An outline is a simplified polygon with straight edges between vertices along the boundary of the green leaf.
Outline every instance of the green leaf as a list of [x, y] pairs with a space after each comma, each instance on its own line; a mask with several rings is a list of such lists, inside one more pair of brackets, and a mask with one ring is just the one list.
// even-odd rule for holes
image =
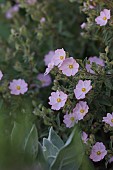
[[48, 140], [52, 142], [58, 149], [62, 148], [64, 146], [64, 142], [62, 140], [53, 129], [51, 126], [49, 133]]
[[105, 82], [104, 82], [107, 88], [108, 88], [112, 90], [113, 89], [112, 80], [111, 80], [107, 78], [106, 80], [105, 78]]
[[[6, 40], [7, 40], [8, 36], [9, 38], [10, 32], [9, 25], [0, 21], [0, 37], [1, 37]], [[0, 2], [1, 3], [3, 3], [3, 1]]]
[[35, 125], [24, 124], [20, 124], [16, 122], [15, 121], [14, 126], [12, 130], [11, 137], [11, 141], [12, 145], [18, 152], [22, 152], [23, 154], [23, 151], [26, 156], [27, 154], [27, 158], [29, 158], [33, 160], [36, 158], [38, 151], [38, 138], [37, 131]]
[[49, 165], [44, 156], [42, 147], [40, 143], [38, 143], [38, 153], [37, 160], [38, 166], [40, 170], [49, 170]]
[[52, 164], [51, 166], [51, 170], [69, 170], [71, 166], [71, 170], [76, 170], [74, 169], [78, 170], [82, 162], [83, 157], [84, 153], [84, 149], [81, 139], [80, 133], [77, 128], [78, 127], [75, 127], [66, 143], [64, 146], [59, 152], [56, 158]]
[[35, 126], [36, 125], [33, 125], [26, 139], [25, 144], [25, 153], [29, 155], [30, 155], [30, 156], [34, 161], [36, 157], [38, 152], [38, 137], [37, 130]]
[[43, 140], [44, 154], [50, 165], [56, 157], [57, 154], [59, 150], [58, 149], [54, 144], [53, 146], [53, 142], [52, 144], [48, 139], [44, 138]]

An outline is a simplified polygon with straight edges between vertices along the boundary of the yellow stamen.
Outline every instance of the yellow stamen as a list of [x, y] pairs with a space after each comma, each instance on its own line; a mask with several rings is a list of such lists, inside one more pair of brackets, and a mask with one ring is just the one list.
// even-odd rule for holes
[[76, 119], [73, 117], [71, 117], [70, 120], [73, 121]]
[[102, 153], [99, 151], [98, 150], [97, 155], [100, 155]]
[[80, 112], [83, 113], [84, 113], [84, 109], [81, 109]]
[[113, 119], [111, 119], [112, 124], [113, 123]]
[[105, 17], [103, 17], [103, 20], [107, 20], [107, 18]]
[[73, 65], [69, 65], [69, 68], [72, 69], [73, 69]]
[[57, 100], [58, 103], [62, 101], [61, 100], [59, 97]]
[[86, 92], [86, 88], [82, 88], [82, 92]]
[[64, 56], [60, 56], [60, 59], [63, 60], [64, 58]]
[[19, 90], [22, 88], [19, 86], [17, 86], [16, 89]]

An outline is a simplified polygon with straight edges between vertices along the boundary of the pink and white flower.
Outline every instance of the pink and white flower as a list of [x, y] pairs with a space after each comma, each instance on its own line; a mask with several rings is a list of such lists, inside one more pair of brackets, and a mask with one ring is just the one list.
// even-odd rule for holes
[[52, 81], [51, 78], [51, 76], [49, 75], [44, 75], [43, 73], [39, 73], [41, 74], [38, 74], [37, 79], [41, 81], [41, 87], [46, 87], [50, 85]]
[[84, 80], [79, 80], [78, 85], [77, 83], [75, 90], [74, 88], [75, 97], [78, 99], [84, 99], [86, 94], [92, 89], [91, 82], [91, 80], [87, 80], [83, 81]]
[[111, 163], [113, 162], [113, 155], [109, 160], [108, 162]]
[[61, 49], [59, 49], [55, 50], [55, 53], [53, 57], [52, 61], [56, 67], [57, 65], [59, 68], [65, 59], [66, 55], [66, 53], [63, 48]]
[[28, 90], [28, 84], [24, 81], [26, 80], [20, 79], [16, 80], [14, 79], [11, 83], [10, 81], [9, 89], [12, 91], [10, 93], [14, 95], [18, 95], [26, 93]]
[[19, 11], [19, 5], [17, 4], [13, 6], [14, 7], [9, 8], [7, 12], [6, 13], [6, 17], [7, 19], [11, 19], [14, 15], [16, 13]]
[[88, 134], [83, 131], [82, 134], [82, 138], [81, 136], [83, 143], [85, 143], [86, 144], [88, 140]]
[[67, 94], [63, 93], [65, 92], [59, 91], [57, 90], [56, 92], [52, 92], [50, 97], [49, 98], [50, 101], [49, 102], [50, 106], [51, 104], [51, 109], [56, 110], [60, 110], [60, 108], [62, 108], [65, 104], [66, 100], [67, 102], [67, 96], [68, 98]]
[[92, 148], [90, 156], [90, 160], [91, 159], [95, 162], [97, 162], [103, 159], [107, 153], [106, 149], [103, 143], [101, 142], [97, 142]]
[[64, 120], [63, 121], [68, 129], [69, 128], [70, 128], [74, 126], [77, 121], [76, 120], [76, 115], [73, 113], [68, 114], [68, 112], [65, 116], [64, 114]]
[[113, 115], [113, 111], [112, 114], [108, 113], [107, 112], [107, 117], [103, 117], [103, 120], [102, 121], [108, 124], [112, 127], [113, 127]]
[[54, 63], [52, 62], [51, 61], [48, 65], [48, 66], [45, 71], [44, 75], [48, 75], [50, 71], [54, 68]]
[[86, 27], [86, 23], [84, 22], [80, 25], [82, 30], [83, 29]]
[[104, 67], [105, 65], [105, 64], [104, 60], [101, 59], [95, 56], [93, 57], [89, 57], [88, 61], [91, 63], [89, 65], [87, 62], [86, 67], [87, 72], [91, 72], [89, 73], [94, 74], [96, 73], [91, 69], [92, 63], [95, 63], [100, 66]]
[[45, 16], [44, 18], [43, 16], [40, 20], [40, 23], [44, 23], [46, 20]]
[[55, 52], [53, 51], [49, 51], [49, 53], [44, 56], [44, 61], [46, 66], [48, 66], [49, 63], [51, 63], [53, 57]]
[[79, 66], [79, 65], [73, 57], [69, 57], [71, 58], [66, 58], [59, 69], [62, 70], [62, 73], [67, 76], [73, 76], [78, 72]]
[[3, 75], [2, 71], [0, 69], [0, 81], [2, 79]]
[[29, 5], [34, 5], [37, 1], [38, 0], [26, 0]]
[[73, 109], [73, 113], [77, 114], [76, 115], [76, 119], [78, 120], [82, 120], [84, 117], [88, 112], [89, 108], [87, 104], [87, 102], [81, 101], [80, 102], [75, 105], [77, 106]]
[[100, 12], [100, 16], [98, 16], [95, 20], [97, 24], [97, 25], [104, 26], [105, 26], [110, 18], [110, 10], [106, 9], [104, 9], [104, 10]]

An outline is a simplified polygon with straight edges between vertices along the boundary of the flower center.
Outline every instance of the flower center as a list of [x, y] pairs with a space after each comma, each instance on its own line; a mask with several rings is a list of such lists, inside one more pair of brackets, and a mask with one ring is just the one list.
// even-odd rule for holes
[[102, 153], [99, 151], [98, 150], [97, 155], [100, 155]]
[[113, 123], [113, 119], [111, 119], [112, 124]]
[[62, 101], [61, 100], [60, 98], [57, 98], [57, 101], [58, 103]]
[[69, 68], [72, 69], [73, 69], [73, 65], [69, 65]]
[[84, 113], [84, 109], [81, 109], [80, 112], [83, 113]]
[[19, 86], [17, 86], [16, 89], [19, 90], [22, 88]]
[[107, 18], [105, 17], [103, 17], [103, 20], [107, 20]]
[[86, 92], [86, 88], [82, 88], [82, 92]]
[[71, 117], [70, 120], [73, 121], [76, 119], [73, 117]]
[[63, 60], [64, 58], [64, 56], [60, 56], [60, 59]]

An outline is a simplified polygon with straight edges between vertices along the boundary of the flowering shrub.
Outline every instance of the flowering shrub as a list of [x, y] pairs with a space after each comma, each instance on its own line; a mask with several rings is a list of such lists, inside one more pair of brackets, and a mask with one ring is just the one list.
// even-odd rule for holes
[[[75, 170], [112, 169], [113, 155], [113, 150], [112, 146], [113, 140], [113, 82], [112, 78], [113, 70], [113, 62], [112, 43], [113, 39], [112, 22], [112, 10], [113, 2], [110, 0], [107, 1], [103, 0], [59, 0], [55, 1], [37, 0], [26, 0], [4, 1], [0, 2], [0, 15], [1, 19], [0, 26], [0, 42], [1, 46], [0, 53], [0, 60], [1, 64], [0, 71], [0, 124], [1, 139], [0, 144], [1, 151], [0, 156], [0, 168], [3, 169], [18, 169], [27, 169], [26, 164], [31, 169], [52, 170], [63, 169], [67, 170], [71, 169]], [[11, 157], [7, 158], [6, 153], [10, 153]], [[48, 135], [48, 126], [50, 130]], [[7, 147], [7, 142], [10, 145]]]

